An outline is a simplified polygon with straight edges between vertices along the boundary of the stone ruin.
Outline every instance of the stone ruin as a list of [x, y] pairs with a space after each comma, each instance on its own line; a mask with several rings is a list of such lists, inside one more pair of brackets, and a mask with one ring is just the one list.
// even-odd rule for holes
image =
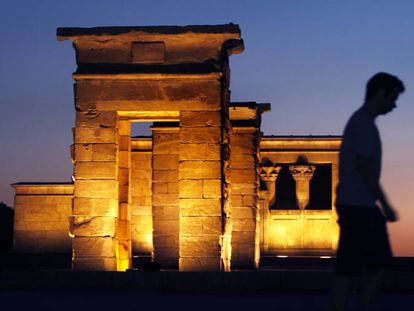
[[[70, 28], [58, 28], [57, 40], [72, 40], [76, 53], [77, 70], [73, 73], [76, 117], [71, 149], [74, 168], [73, 183], [19, 183], [11, 185], [15, 188], [15, 253], [71, 253], [73, 270], [125, 271], [134, 267], [136, 261], [146, 257], [160, 264], [163, 269], [178, 269], [182, 271], [229, 271], [233, 269], [258, 268], [262, 256], [331, 256], [337, 247], [338, 231], [333, 205], [338, 175], [338, 155], [341, 138], [333, 136], [264, 136], [260, 130], [262, 114], [270, 109], [270, 104], [251, 102], [231, 102], [229, 56], [243, 51], [244, 47], [239, 26], [234, 24], [209, 26], [182, 26]], [[152, 137], [131, 137], [131, 125], [135, 122], [152, 122]]]

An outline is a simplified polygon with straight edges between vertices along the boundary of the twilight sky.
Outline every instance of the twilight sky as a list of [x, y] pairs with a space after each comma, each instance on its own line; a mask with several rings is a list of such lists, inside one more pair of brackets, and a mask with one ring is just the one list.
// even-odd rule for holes
[[383, 167], [382, 182], [391, 200], [399, 212], [401, 220], [389, 226], [394, 252], [400, 256], [414, 256], [414, 209], [411, 198], [414, 187], [414, 108], [413, 104], [414, 74], [414, 1], [406, 0], [325, 1], [319, 0], [254, 1], [216, 0], [212, 1], [108, 0], [91, 1], [85, 0], [4, 0], [0, 12], [0, 32], [1, 38], [0, 65], [0, 200], [13, 206], [13, 192], [9, 184], [20, 181], [69, 181], [73, 170], [69, 156], [69, 146], [72, 142], [71, 129], [74, 125], [74, 109], [71, 73], [75, 70], [75, 55], [70, 42], [57, 42], [55, 35], [57, 27], [173, 25], [221, 24], [232, 22], [240, 25], [246, 49], [242, 54], [231, 56], [232, 77], [231, 81], [232, 101], [245, 101], [270, 102], [273, 110], [264, 115], [262, 130], [269, 135], [340, 135], [350, 114], [362, 104], [365, 83], [370, 76], [379, 71], [387, 71], [400, 77], [408, 88], [398, 102], [398, 110], [377, 120], [383, 141]]

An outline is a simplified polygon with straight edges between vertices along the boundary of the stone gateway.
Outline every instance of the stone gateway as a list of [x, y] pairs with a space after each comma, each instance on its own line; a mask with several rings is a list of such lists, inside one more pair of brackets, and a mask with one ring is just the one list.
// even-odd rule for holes
[[[11, 185], [15, 188], [15, 251], [22, 253], [71, 253], [73, 270], [125, 271], [132, 268], [144, 257], [159, 263], [162, 269], [178, 269], [182, 271], [229, 271], [233, 269], [258, 268], [262, 256], [331, 256], [337, 247], [338, 231], [333, 203], [338, 171], [338, 155], [341, 138], [332, 136], [264, 136], [260, 130], [262, 114], [270, 109], [270, 104], [230, 101], [230, 76], [229, 57], [244, 50], [239, 25], [228, 24], [211, 26], [182, 26], [70, 28], [58, 28], [57, 40], [71, 40], [76, 52], [77, 70], [73, 75], [74, 81], [76, 121], [73, 131], [72, 159], [74, 164], [73, 183], [19, 183]], [[131, 137], [131, 125], [135, 122], [151, 122], [152, 137]]]

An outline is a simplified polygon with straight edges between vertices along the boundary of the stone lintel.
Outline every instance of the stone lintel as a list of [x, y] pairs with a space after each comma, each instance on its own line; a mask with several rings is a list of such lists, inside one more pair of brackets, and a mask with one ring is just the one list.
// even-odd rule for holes
[[109, 70], [105, 67], [105, 73], [97, 67], [95, 69], [91, 67], [89, 70], [85, 67], [80, 71], [75, 72], [72, 76], [74, 80], [100, 80], [104, 79], [113, 80], [177, 80], [175, 79], [184, 80], [195, 80], [218, 79], [222, 77], [222, 73], [204, 69], [203, 70], [195, 68], [191, 69], [186, 69], [186, 67], [182, 67], [181, 71], [177, 68], [169, 70], [164, 70], [164, 72], [157, 72], [157, 68], [150, 68], [147, 66], [140, 68], [137, 65], [135, 68], [127, 67], [123, 68], [118, 66], [119, 67]]
[[243, 102], [231, 102], [229, 108], [230, 120], [254, 120], [258, 118], [263, 112], [270, 111], [270, 103]]
[[318, 152], [322, 151], [327, 152], [339, 152], [340, 147], [342, 139], [342, 136], [262, 136], [260, 143], [260, 148], [261, 152], [268, 151], [277, 151], [290, 152], [294, 150], [306, 150], [310, 152]]
[[67, 40], [68, 39], [72, 40], [87, 36], [116, 36], [124, 34], [138, 33], [155, 34], [162, 34], [173, 35], [186, 33], [203, 34], [216, 34], [223, 33], [240, 34], [241, 33], [239, 25], [230, 23], [231, 24], [211, 25], [198, 25], [176, 26], [123, 26], [101, 27], [81, 28], [83, 27], [61, 27], [57, 28], [57, 37], [59, 41]]

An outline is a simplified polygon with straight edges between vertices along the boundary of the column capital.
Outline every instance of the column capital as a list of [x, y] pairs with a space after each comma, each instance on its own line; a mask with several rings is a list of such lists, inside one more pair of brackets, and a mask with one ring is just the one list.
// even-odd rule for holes
[[311, 165], [290, 165], [289, 167], [289, 171], [290, 171], [292, 176], [295, 180], [296, 181], [310, 181], [312, 178], [315, 171], [316, 167]]
[[279, 166], [260, 166], [258, 170], [258, 172], [260, 176], [261, 179], [266, 182], [268, 181], [272, 181], [272, 182], [276, 181], [277, 178], [281, 169], [281, 167]]

